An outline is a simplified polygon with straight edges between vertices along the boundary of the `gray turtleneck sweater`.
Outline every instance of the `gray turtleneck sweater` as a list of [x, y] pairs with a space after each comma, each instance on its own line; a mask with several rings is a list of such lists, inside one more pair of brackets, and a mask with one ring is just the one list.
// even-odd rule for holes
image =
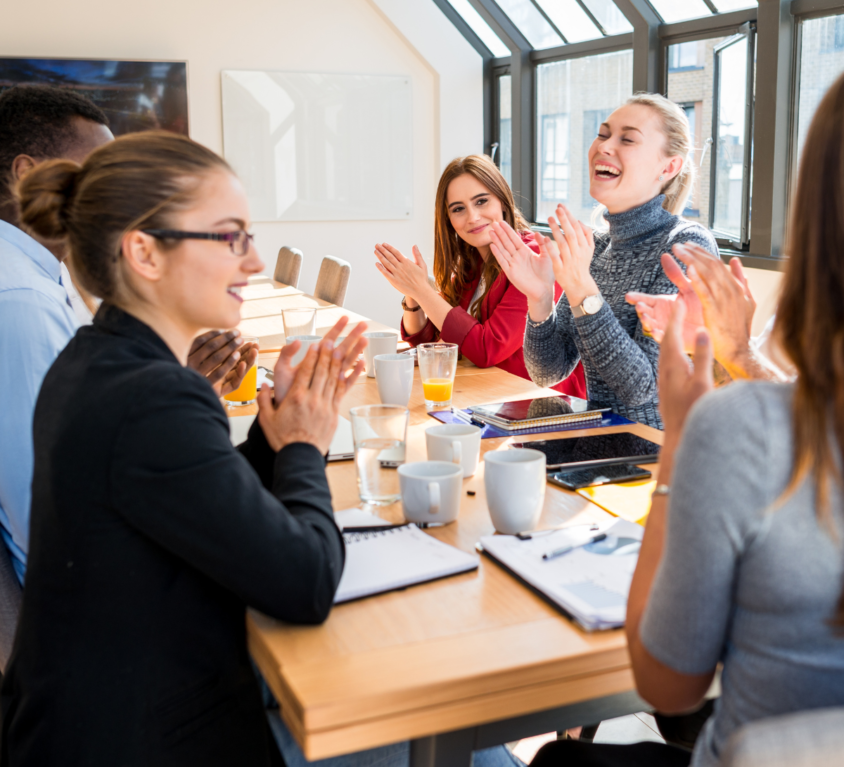
[[579, 361], [583, 363], [589, 400], [608, 406], [619, 415], [661, 429], [662, 422], [658, 409], [657, 380], [659, 345], [644, 334], [634, 306], [626, 303], [624, 295], [631, 290], [655, 295], [676, 293], [677, 289], [664, 274], [660, 262], [661, 254], [671, 251], [673, 245], [688, 242], [699, 245], [717, 256], [718, 250], [712, 234], [704, 227], [667, 212], [662, 206], [664, 196], [660, 195], [644, 205], [615, 215], [606, 215], [610, 231], [595, 234], [595, 251], [590, 270], [605, 302], [596, 314], [574, 318], [564, 293], [550, 317], [541, 323], [535, 323], [528, 317], [524, 345], [524, 360], [532, 380], [540, 386], [551, 386], [570, 375]]

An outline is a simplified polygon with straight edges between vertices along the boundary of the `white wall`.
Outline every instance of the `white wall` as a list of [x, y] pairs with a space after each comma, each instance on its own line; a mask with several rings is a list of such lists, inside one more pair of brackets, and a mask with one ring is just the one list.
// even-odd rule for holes
[[[218, 152], [222, 151], [220, 72], [225, 69], [275, 69], [288, 71], [410, 75], [413, 89], [413, 217], [408, 221], [296, 223], [255, 224], [256, 242], [270, 274], [280, 245], [300, 247], [306, 255], [300, 286], [309, 291], [313, 287], [322, 255], [330, 254], [351, 261], [353, 270], [346, 306], [379, 321], [395, 325], [400, 317], [399, 296], [374, 269], [374, 242], [388, 241], [408, 253], [414, 243], [429, 257], [433, 248], [433, 198], [444, 158], [481, 150], [482, 135], [480, 59], [431, 1], [425, 0], [232, 0], [147, 0], [141, 5], [113, 0], [29, 0], [3, 4], [3, 22], [0, 26], [0, 52], [10, 56], [188, 60], [190, 136]], [[422, 48], [434, 62], [427, 61], [419, 52]]]

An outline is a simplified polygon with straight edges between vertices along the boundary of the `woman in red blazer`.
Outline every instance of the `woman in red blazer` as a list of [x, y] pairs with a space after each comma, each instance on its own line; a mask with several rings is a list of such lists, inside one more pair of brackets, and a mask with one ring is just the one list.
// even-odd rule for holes
[[[453, 160], [444, 171], [436, 191], [434, 281], [429, 281], [427, 267], [418, 248], [413, 246], [413, 261], [387, 243], [376, 245], [377, 267], [393, 286], [405, 296], [402, 302], [404, 313], [401, 325], [402, 338], [415, 345], [439, 339], [457, 344], [465, 357], [480, 368], [495, 366], [529, 380], [522, 349], [528, 306], [526, 296], [508, 281], [490, 250], [490, 225], [495, 221], [505, 220], [519, 233], [528, 246], [538, 252], [532, 232], [516, 207], [511, 189], [495, 164], [487, 156], [472, 155]], [[561, 392], [586, 398], [583, 368], [579, 363], [573, 374], [553, 387]], [[555, 286], [555, 299], [559, 298], [562, 288]]]

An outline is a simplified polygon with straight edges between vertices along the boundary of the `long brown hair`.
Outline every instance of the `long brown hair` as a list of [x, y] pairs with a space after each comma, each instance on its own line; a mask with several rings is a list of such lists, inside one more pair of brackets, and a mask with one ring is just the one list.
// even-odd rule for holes
[[454, 159], [448, 164], [442, 175], [437, 189], [435, 207], [435, 245], [433, 271], [437, 288], [450, 305], [457, 306], [467, 285], [478, 276], [478, 266], [482, 265], [481, 276], [486, 288], [478, 300], [470, 308], [470, 312], [476, 319], [480, 319], [480, 309], [493, 284], [501, 272], [501, 267], [493, 256], [484, 263], [476, 248], [462, 240], [452, 226], [448, 215], [447, 198], [448, 187], [453, 180], [465, 174], [471, 175], [488, 189], [501, 202], [504, 220], [518, 232], [530, 231], [529, 226], [516, 206], [512, 191], [498, 168], [489, 157], [482, 155], [471, 155]]
[[[26, 229], [46, 240], [67, 242], [80, 281], [86, 291], [118, 305], [125, 289], [120, 255], [121, 241], [125, 233], [138, 229], [168, 229], [174, 214], [192, 204], [204, 176], [215, 170], [231, 171], [225, 161], [210, 150], [183, 136], [167, 132], [144, 132], [123, 136], [95, 150], [81, 165], [68, 160], [53, 160], [38, 165], [19, 182], [16, 190], [21, 210], [21, 223]], [[162, 247], [172, 247], [176, 243], [163, 241]]]
[[[844, 123], [844, 77], [840, 77], [828, 91], [818, 107], [807, 134], [802, 155], [796, 191], [792, 202], [786, 253], [789, 257], [783, 280], [783, 290], [777, 310], [776, 331], [783, 348], [797, 370], [793, 407], [794, 465], [786, 493], [793, 492], [810, 473], [815, 485], [819, 518], [832, 525], [829, 507], [830, 478], [842, 483], [835, 446], [844, 455], [844, 141], [841, 136]], [[843, 593], [834, 623], [844, 627], [844, 597]]]

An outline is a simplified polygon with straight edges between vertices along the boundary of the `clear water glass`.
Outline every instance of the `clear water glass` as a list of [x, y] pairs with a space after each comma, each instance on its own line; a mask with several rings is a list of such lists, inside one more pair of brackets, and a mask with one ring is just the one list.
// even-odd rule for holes
[[407, 429], [410, 411], [405, 407], [392, 405], [369, 405], [355, 407], [350, 410], [359, 492], [362, 502], [377, 505], [389, 505], [400, 499], [399, 479], [397, 467], [405, 462]]
[[315, 335], [316, 325], [316, 308], [292, 308], [292, 309], [282, 309], [282, 315], [285, 337], [306, 335], [311, 336]]
[[458, 358], [458, 345], [453, 343], [438, 342], [417, 345], [417, 357], [426, 409], [451, 408], [453, 386]]

